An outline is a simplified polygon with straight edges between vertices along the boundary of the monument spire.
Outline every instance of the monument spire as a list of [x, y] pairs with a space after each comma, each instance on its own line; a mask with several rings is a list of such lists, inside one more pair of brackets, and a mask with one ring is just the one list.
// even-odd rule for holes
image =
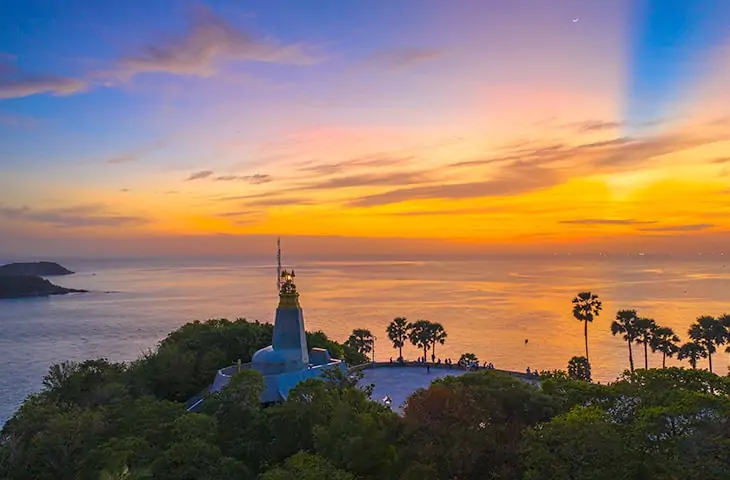
[[281, 291], [282, 284], [281, 255], [281, 249], [280, 236], [277, 239], [277, 294]]

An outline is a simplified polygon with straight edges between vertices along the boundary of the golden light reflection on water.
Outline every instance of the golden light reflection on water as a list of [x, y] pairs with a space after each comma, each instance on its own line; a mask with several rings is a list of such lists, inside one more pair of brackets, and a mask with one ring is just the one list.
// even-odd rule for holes
[[[457, 358], [464, 352], [475, 352], [480, 359], [510, 370], [565, 368], [570, 357], [584, 353], [583, 326], [571, 316], [571, 299], [578, 291], [591, 290], [604, 301], [604, 312], [589, 327], [589, 347], [596, 380], [610, 381], [628, 366], [626, 343], [610, 334], [609, 327], [617, 309], [632, 308], [662, 324], [674, 328], [684, 341], [688, 325], [699, 315], [730, 312], [730, 274], [718, 259], [671, 261], [646, 258], [603, 258], [592, 260], [562, 257], [538, 260], [519, 258], [472, 262], [293, 262], [285, 265], [295, 268], [307, 330], [322, 330], [335, 339], [343, 342], [354, 328], [368, 328], [377, 336], [376, 357], [384, 361], [397, 354], [385, 336], [386, 325], [396, 316], [442, 322], [449, 335], [444, 346], [437, 346], [437, 356]], [[275, 269], [270, 259], [246, 262], [228, 259], [172, 263], [168, 260], [109, 262], [63, 262], [79, 274], [58, 279], [65, 286], [91, 289], [98, 293], [59, 298], [6, 303], [0, 311], [0, 337], [10, 346], [0, 350], [0, 381], [10, 406], [38, 388], [50, 363], [104, 356], [117, 360], [132, 360], [180, 324], [197, 319], [242, 317], [272, 322], [277, 302]], [[717, 371], [724, 373], [724, 352], [714, 358]], [[421, 352], [407, 345], [404, 354], [413, 359]], [[644, 364], [640, 346], [634, 349], [636, 365]], [[661, 356], [651, 355], [651, 365], [660, 366]], [[21, 373], [26, 382], [17, 382]]]

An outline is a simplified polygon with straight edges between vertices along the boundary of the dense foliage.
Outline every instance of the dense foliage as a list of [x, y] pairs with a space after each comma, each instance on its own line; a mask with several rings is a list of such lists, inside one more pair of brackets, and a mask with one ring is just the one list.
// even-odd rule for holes
[[[442, 379], [410, 396], [401, 417], [369, 397], [370, 390], [356, 387], [350, 378], [334, 375], [327, 381], [312, 379], [297, 385], [284, 403], [262, 408], [258, 401], [264, 379], [254, 371], [242, 370], [221, 393], [208, 397], [200, 413], [187, 413], [181, 401], [205, 387], [218, 366], [248, 360], [256, 349], [271, 342], [271, 325], [238, 321], [217, 320], [186, 325], [163, 340], [157, 350], [128, 365], [99, 360], [53, 366], [44, 380], [44, 391], [28, 398], [14, 417], [3, 428], [0, 443], [0, 477], [17, 480], [72, 479], [263, 479], [268, 480], [353, 479], [730, 479], [730, 381], [706, 371], [675, 368], [629, 372], [612, 385], [597, 385], [556, 372], [541, 377], [542, 389], [498, 371], [488, 370]], [[364, 358], [318, 333], [308, 335], [312, 346], [324, 346], [358, 364]]]

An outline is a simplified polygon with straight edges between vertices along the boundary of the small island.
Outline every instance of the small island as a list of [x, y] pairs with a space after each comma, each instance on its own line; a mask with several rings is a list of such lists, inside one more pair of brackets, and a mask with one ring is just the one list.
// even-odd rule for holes
[[0, 275], [0, 299], [36, 297], [74, 293], [86, 293], [88, 290], [72, 289], [59, 286], [39, 276], [33, 275]]
[[23, 262], [11, 263], [0, 266], [0, 276], [13, 275], [33, 275], [45, 277], [48, 276], [58, 276], [74, 274], [74, 272], [54, 262], [41, 261], [39, 262]]
[[42, 277], [68, 275], [75, 273], [56, 263], [45, 262], [34, 262], [12, 263], [0, 266], [0, 299], [39, 297], [45, 296], [87, 292], [86, 290], [72, 289], [59, 286]]

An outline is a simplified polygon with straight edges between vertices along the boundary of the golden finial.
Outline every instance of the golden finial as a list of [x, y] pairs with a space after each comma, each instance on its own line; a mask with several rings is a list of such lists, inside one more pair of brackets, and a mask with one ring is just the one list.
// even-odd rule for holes
[[280, 300], [279, 307], [290, 308], [299, 308], [298, 298], [299, 294], [296, 290], [296, 286], [293, 281], [295, 276], [294, 270], [290, 271], [284, 270], [281, 274], [281, 279], [282, 279], [280, 291]]

